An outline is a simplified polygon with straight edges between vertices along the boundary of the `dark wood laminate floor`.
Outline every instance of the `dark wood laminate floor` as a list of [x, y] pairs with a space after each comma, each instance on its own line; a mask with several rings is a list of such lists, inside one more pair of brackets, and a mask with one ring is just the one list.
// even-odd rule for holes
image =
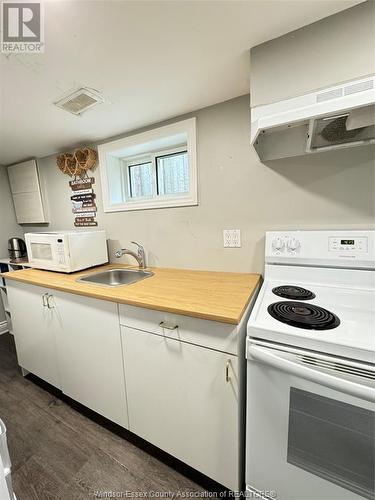
[[18, 367], [12, 335], [6, 334], [0, 336], [0, 416], [8, 428], [8, 444], [12, 462], [12, 472], [13, 484], [18, 500], [84, 500], [100, 497], [100, 492], [174, 492], [203, 492], [202, 488], [175, 470], [126, 440], [89, 419], [61, 400], [32, 382], [22, 377]]

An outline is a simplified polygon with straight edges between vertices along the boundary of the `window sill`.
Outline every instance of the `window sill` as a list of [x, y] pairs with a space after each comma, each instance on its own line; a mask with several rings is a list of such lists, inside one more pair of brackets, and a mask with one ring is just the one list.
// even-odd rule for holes
[[152, 209], [169, 208], [179, 207], [194, 206], [198, 206], [198, 200], [195, 198], [188, 197], [190, 198], [176, 199], [168, 199], [160, 201], [150, 200], [146, 200], [134, 202], [130, 202], [125, 204], [112, 205], [108, 206], [104, 206], [104, 213], [127, 211], [142, 210]]

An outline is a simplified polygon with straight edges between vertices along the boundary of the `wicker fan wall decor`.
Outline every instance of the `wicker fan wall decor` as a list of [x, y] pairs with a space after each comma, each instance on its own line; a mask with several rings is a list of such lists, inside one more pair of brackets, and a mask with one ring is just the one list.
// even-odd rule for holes
[[87, 170], [92, 170], [95, 166], [97, 158], [97, 154], [96, 151], [90, 148], [82, 148], [76, 150], [73, 154], [69, 153], [63, 153], [57, 156], [57, 165], [60, 170], [71, 177], [81, 177], [87, 175]]

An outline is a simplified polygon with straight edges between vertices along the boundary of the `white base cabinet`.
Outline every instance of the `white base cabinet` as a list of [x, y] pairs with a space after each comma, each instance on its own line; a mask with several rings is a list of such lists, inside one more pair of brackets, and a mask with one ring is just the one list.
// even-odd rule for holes
[[232, 355], [183, 342], [178, 340], [126, 327], [122, 328], [130, 429], [136, 434], [213, 479], [234, 490], [238, 489], [238, 380], [237, 357]]
[[18, 360], [21, 367], [62, 390], [68, 396], [141, 437], [221, 484], [235, 491], [240, 491], [244, 478], [245, 357], [246, 322], [251, 308], [250, 304], [239, 325], [232, 325], [108, 302], [8, 280], [7, 289], [12, 316]]
[[12, 316], [12, 323], [19, 365], [23, 368], [34, 374], [55, 387], [61, 389], [61, 384], [57, 358], [55, 330], [55, 317], [52, 309], [46, 308], [46, 299], [47, 289], [36, 286], [25, 286], [24, 284], [12, 281], [7, 281], [7, 291], [9, 304]]
[[127, 429], [128, 422], [120, 331], [116, 304], [25, 284], [8, 280], [7, 287], [13, 322], [13, 326], [19, 365], [54, 386], [60, 389], [68, 396]]
[[93, 299], [83, 296], [68, 294], [52, 290], [53, 294], [53, 313], [57, 319], [56, 338], [58, 363], [62, 390], [68, 396], [123, 427], [128, 428], [128, 420], [120, 330], [118, 318], [117, 304], [110, 302]]

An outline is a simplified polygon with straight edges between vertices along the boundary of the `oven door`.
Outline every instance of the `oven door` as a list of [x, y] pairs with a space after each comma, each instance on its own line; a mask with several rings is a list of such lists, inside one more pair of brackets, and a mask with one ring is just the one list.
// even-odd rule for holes
[[26, 233], [25, 238], [27, 248], [28, 260], [31, 266], [41, 269], [57, 271], [68, 271], [70, 266], [69, 257], [69, 248], [67, 236], [56, 233]]
[[249, 339], [247, 349], [247, 420], [246, 453], [246, 480], [249, 497], [259, 498], [256, 492], [260, 492], [264, 497], [280, 500], [345, 500], [374, 499], [375, 443], [375, 371], [373, 366], [271, 343]]

